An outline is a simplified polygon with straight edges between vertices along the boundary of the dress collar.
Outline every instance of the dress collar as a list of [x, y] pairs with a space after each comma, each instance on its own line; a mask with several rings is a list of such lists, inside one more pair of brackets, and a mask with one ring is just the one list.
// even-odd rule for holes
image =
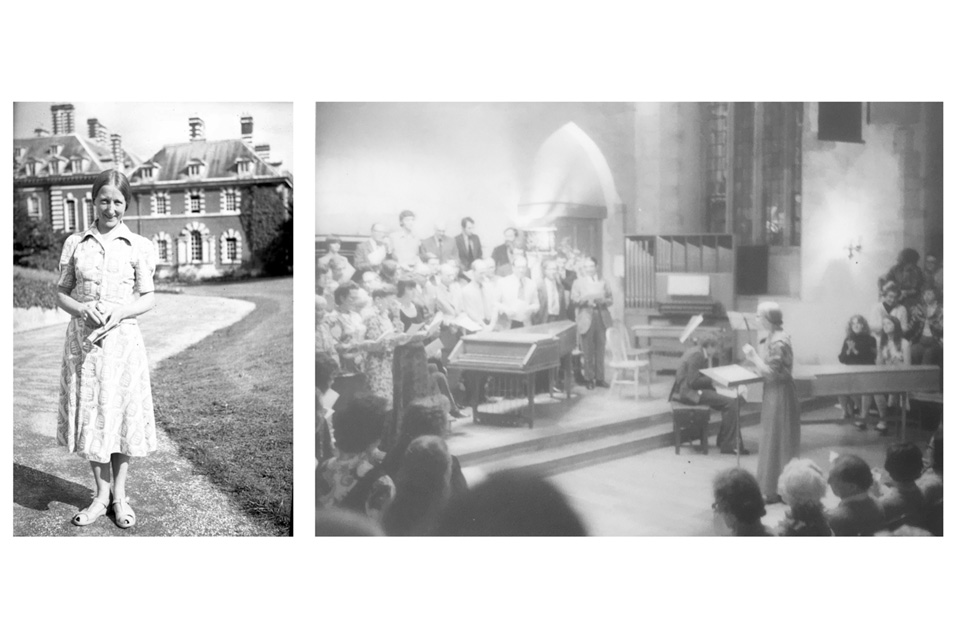
[[[130, 244], [133, 244], [133, 235], [129, 228], [122, 220], [117, 227], [109, 235], [110, 239], [122, 238]], [[97, 230], [96, 223], [84, 231], [81, 240], [91, 237], [96, 238], [101, 244], [106, 235]]]

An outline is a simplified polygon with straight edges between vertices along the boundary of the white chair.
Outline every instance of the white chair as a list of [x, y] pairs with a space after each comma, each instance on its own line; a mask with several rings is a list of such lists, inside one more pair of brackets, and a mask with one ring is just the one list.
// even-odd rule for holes
[[606, 340], [607, 360], [606, 365], [613, 369], [614, 376], [610, 387], [632, 386], [634, 391], [634, 399], [638, 399], [640, 394], [640, 377], [641, 371], [646, 370], [647, 395], [651, 398], [652, 368], [650, 358], [651, 348], [634, 348], [629, 344], [628, 333], [622, 323], [618, 322], [606, 330]]

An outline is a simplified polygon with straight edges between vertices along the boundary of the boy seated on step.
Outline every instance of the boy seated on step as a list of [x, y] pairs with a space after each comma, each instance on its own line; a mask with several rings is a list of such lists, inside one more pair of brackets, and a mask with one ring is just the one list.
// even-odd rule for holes
[[884, 513], [880, 504], [870, 493], [874, 483], [873, 474], [868, 464], [861, 457], [851, 454], [842, 454], [835, 460], [829, 472], [828, 483], [835, 495], [841, 499], [840, 504], [826, 513], [829, 526], [836, 536], [871, 536], [884, 527], [885, 523]]
[[908, 442], [891, 444], [887, 450], [884, 468], [889, 475], [891, 481], [888, 485], [881, 488], [880, 504], [883, 508], [887, 527], [893, 529], [905, 524], [916, 527], [925, 527], [924, 508], [924, 497], [916, 482], [923, 472], [923, 454], [916, 444]]

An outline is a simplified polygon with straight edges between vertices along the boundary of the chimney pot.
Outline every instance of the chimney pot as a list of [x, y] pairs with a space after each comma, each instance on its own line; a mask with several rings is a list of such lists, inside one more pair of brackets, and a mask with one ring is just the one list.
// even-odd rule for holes
[[120, 134], [110, 134], [110, 142], [111, 152], [114, 164], [114, 170], [122, 171], [124, 167], [122, 146], [122, 142]]
[[204, 121], [200, 118], [196, 116], [191, 116], [188, 121], [191, 141], [204, 141], [205, 139]]
[[253, 120], [252, 116], [246, 115], [241, 117], [241, 137], [244, 143], [249, 145], [253, 145]]
[[72, 104], [56, 104], [51, 106], [51, 110], [54, 135], [69, 135], [74, 133], [74, 108]]

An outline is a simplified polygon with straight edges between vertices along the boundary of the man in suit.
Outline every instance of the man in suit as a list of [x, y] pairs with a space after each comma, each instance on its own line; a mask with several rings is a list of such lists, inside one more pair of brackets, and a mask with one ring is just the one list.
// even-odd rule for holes
[[[719, 349], [716, 339], [712, 337], [704, 337], [700, 344], [689, 349], [682, 356], [677, 371], [671, 399], [688, 405], [706, 405], [722, 413], [721, 427], [717, 437], [717, 445], [722, 454], [736, 454], [736, 399], [727, 397], [717, 393], [710, 378], [702, 373], [701, 369], [710, 368], [712, 360]], [[740, 439], [740, 452], [744, 454], [748, 453]]]
[[579, 335], [583, 375], [588, 389], [592, 389], [596, 386], [607, 388], [609, 384], [605, 381], [605, 365], [604, 360], [606, 340], [605, 331], [614, 324], [608, 308], [613, 302], [610, 286], [598, 275], [596, 259], [589, 257], [584, 260], [582, 276], [574, 282], [571, 291], [571, 302], [576, 308], [576, 322]]
[[469, 271], [475, 261], [483, 258], [482, 247], [478, 236], [473, 233], [474, 221], [471, 217], [466, 217], [461, 220], [462, 233], [455, 238], [459, 260], [463, 272]]
[[439, 260], [440, 264], [445, 264], [452, 260], [459, 261], [460, 255], [456, 239], [446, 235], [446, 223], [442, 221], [438, 221], [434, 223], [434, 235], [424, 239], [421, 242], [421, 259], [426, 263], [428, 255], [432, 254]]
[[371, 238], [360, 243], [357, 247], [354, 257], [354, 266], [359, 273], [369, 270], [379, 271], [381, 264], [388, 258], [395, 258], [392, 248], [388, 240], [386, 229], [381, 223], [374, 223], [371, 228]]
[[510, 227], [504, 230], [504, 243], [495, 247], [491, 256], [494, 262], [496, 275], [502, 277], [508, 275], [512, 272], [513, 261], [518, 257], [525, 257], [525, 254], [518, 245], [519, 232], [516, 228]]
[[540, 324], [566, 319], [568, 303], [567, 298], [568, 294], [559, 275], [559, 266], [557, 261], [552, 258], [543, 262], [542, 269], [543, 279], [538, 286], [539, 309], [533, 318], [533, 324]]

